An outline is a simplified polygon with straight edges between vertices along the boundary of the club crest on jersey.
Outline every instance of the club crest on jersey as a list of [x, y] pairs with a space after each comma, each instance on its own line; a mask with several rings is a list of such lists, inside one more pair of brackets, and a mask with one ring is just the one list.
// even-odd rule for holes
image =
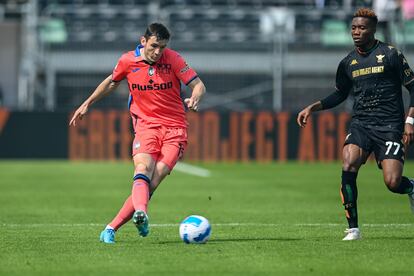
[[358, 64], [357, 60], [355, 59], [352, 60], [350, 65], [354, 65]]
[[148, 70], [148, 74], [149, 76], [153, 76], [154, 74], [154, 69], [151, 65]]
[[377, 59], [377, 63], [382, 63], [383, 61], [383, 57], [384, 59], [385, 55], [376, 55]]

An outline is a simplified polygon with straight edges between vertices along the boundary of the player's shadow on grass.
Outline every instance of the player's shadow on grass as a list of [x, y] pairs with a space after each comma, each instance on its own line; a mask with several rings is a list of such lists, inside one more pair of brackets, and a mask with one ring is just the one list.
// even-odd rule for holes
[[372, 240], [402, 240], [409, 241], [414, 240], [414, 237], [400, 237], [396, 236], [392, 237], [388, 236], [387, 237], [383, 236], [378, 236], [374, 237], [370, 237], [365, 239], [369, 240], [367, 239]]
[[[304, 239], [294, 238], [252, 238], [248, 237], [250, 238], [215, 238], [211, 240], [208, 241], [208, 243], [214, 243], [233, 242], [248, 242], [267, 241], [278, 241], [282, 242], [297, 241], [303, 240]], [[160, 241], [159, 244], [169, 244], [182, 243], [182, 241]]]

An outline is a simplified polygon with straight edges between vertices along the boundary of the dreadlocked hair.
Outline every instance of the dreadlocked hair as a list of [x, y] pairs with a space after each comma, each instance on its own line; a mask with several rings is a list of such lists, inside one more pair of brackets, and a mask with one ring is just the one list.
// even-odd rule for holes
[[360, 8], [354, 13], [353, 18], [360, 17], [368, 18], [369, 19], [373, 21], [373, 23], [377, 24], [378, 23], [378, 19], [377, 16], [374, 11], [368, 8]]

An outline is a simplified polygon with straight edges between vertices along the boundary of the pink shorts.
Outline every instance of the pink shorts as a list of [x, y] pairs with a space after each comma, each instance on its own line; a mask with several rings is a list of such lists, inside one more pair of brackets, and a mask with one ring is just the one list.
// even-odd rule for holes
[[149, 128], [136, 126], [134, 129], [135, 135], [132, 147], [132, 156], [133, 156], [139, 153], [146, 153], [151, 154], [154, 160], [158, 162], [160, 161], [164, 163], [172, 170], [178, 160], [182, 158], [185, 149], [186, 149], [188, 137], [186, 128], [175, 127], [171, 128], [162, 126]]

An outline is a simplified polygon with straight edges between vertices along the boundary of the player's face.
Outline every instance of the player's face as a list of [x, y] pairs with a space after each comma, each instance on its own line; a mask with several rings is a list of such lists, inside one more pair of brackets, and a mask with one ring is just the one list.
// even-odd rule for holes
[[370, 19], [362, 17], [357, 17], [352, 19], [351, 32], [354, 43], [355, 46], [360, 47], [365, 47], [363, 46], [370, 44], [374, 39], [375, 41], [374, 33], [375, 35], [375, 27], [373, 23], [372, 23]]
[[143, 49], [145, 58], [146, 58], [148, 62], [152, 63], [157, 62], [160, 58], [168, 43], [168, 40], [158, 40], [156, 36], [152, 36], [148, 38], [150, 39], [145, 39], [145, 37], [141, 37], [141, 43], [144, 47]]

